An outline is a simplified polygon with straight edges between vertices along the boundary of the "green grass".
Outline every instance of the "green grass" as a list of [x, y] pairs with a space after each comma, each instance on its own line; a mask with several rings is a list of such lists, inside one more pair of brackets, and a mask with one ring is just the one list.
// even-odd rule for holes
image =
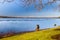
[[40, 31], [30, 32], [32, 33], [27, 33], [19, 35], [20, 34], [13, 36], [9, 37], [0, 39], [1, 40], [54, 40], [50, 37], [54, 35], [60, 34], [60, 30], [55, 31], [54, 29], [56, 29], [60, 28], [60, 27], [57, 28], [53, 28]]

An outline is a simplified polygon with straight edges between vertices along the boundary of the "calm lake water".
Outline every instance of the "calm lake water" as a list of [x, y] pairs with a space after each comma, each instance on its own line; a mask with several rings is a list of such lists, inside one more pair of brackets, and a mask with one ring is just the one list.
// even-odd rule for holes
[[57, 24], [57, 26], [60, 25], [60, 19], [28, 19], [16, 18], [0, 18], [0, 32], [5, 32], [3, 33], [10, 31], [20, 32], [27, 31], [31, 31], [35, 30], [37, 24], [41, 25], [40, 26], [40, 29], [50, 28], [54, 27], [54, 24]]

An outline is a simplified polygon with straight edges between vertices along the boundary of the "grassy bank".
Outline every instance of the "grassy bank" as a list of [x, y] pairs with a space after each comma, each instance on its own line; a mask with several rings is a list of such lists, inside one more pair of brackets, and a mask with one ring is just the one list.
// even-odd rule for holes
[[[56, 28], [53, 28], [40, 31], [37, 31], [29, 33], [21, 34], [20, 36], [20, 34], [13, 36], [5, 38], [0, 39], [1, 40], [60, 40], [57, 36], [57, 35], [60, 35], [60, 26]], [[55, 35], [56, 35], [56, 36], [55, 37]], [[59, 36], [59, 37], [60, 37], [60, 36]]]

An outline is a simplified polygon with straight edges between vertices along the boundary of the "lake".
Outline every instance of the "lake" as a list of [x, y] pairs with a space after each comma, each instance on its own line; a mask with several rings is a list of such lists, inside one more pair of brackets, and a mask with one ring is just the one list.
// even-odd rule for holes
[[40, 29], [51, 28], [53, 28], [55, 23], [56, 24], [58, 25], [56, 26], [60, 25], [60, 19], [41, 19], [43, 18], [39, 19], [29, 19], [17, 18], [0, 18], [0, 32], [5, 32], [3, 33], [10, 31], [20, 32], [27, 31], [31, 31], [35, 30], [37, 23], [40, 27]]

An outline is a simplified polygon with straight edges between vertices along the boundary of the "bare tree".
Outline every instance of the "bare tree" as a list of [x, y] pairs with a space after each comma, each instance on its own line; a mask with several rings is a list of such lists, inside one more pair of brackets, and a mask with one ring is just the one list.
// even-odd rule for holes
[[7, 0], [1, 0], [0, 3], [3, 3]]
[[[23, 7], [26, 7], [24, 8], [29, 7], [32, 5], [34, 6], [34, 8], [40, 11], [41, 10], [47, 5], [50, 5], [57, 2], [58, 1], [60, 1], [60, 0], [47, 0], [48, 2], [44, 4], [43, 1], [44, 0], [19, 0], [19, 2], [22, 2]], [[0, 3], [5, 3], [6, 2], [10, 3], [16, 0], [1, 0]], [[21, 7], [20, 4], [21, 6], [21, 3], [17, 4], [19, 3], [16, 3], [17, 5]], [[60, 9], [60, 6], [57, 7]], [[38, 1], [38, 2], [37, 3], [37, 1]]]
[[6, 0], [6, 2], [10, 2], [8, 3], [15, 1], [13, 0]]
[[14, 1], [15, 0], [1, 0], [0, 3], [5, 3], [6, 2], [10, 3]]
[[[42, 0], [38, 0], [38, 3], [37, 1], [36, 3], [37, 0], [23, 0], [22, 2], [24, 3], [24, 7], [28, 7], [33, 4], [34, 5], [34, 9], [35, 8], [38, 10], [42, 10], [46, 5], [50, 5], [57, 2], [58, 1], [60, 1], [60, 0], [47, 0], [48, 2], [44, 4], [43, 5]], [[37, 3], [39, 4], [36, 4]]]

